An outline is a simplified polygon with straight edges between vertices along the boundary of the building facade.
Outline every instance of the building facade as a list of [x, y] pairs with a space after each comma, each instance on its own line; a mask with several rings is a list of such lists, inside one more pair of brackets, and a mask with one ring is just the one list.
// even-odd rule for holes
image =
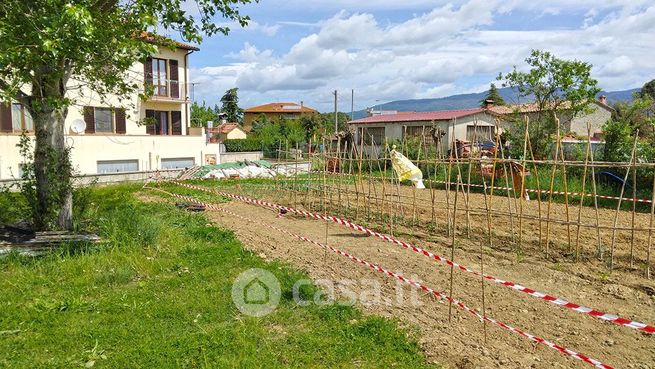
[[[70, 89], [68, 95], [76, 104], [69, 108], [65, 123], [66, 143], [71, 149], [73, 167], [77, 174], [88, 174], [184, 168], [203, 163], [206, 156], [218, 153], [218, 145], [210, 145], [204, 134], [189, 135], [189, 55], [199, 49], [179, 42], [175, 50], [160, 46], [157, 53], [142, 63], [137, 63], [128, 71], [128, 76], [144, 86], [141, 92], [150, 87], [153, 91], [152, 96], [143, 102], [137, 92], [128, 97], [110, 96], [102, 97], [88, 88]], [[10, 106], [0, 103], [0, 179], [20, 178], [22, 158], [17, 147], [21, 134], [25, 131], [28, 136], [33, 135], [33, 123], [26, 110], [20, 104], [14, 103]]]
[[452, 146], [454, 140], [461, 140], [482, 142], [495, 139], [495, 117], [487, 113], [484, 108], [469, 109], [429, 112], [400, 112], [393, 114], [375, 115], [349, 122], [350, 128], [355, 131], [355, 141], [364, 143], [364, 149], [370, 156], [378, 156], [386, 143], [411, 139], [417, 139], [427, 145], [434, 147], [445, 155]]
[[287, 119], [298, 119], [302, 116], [308, 114], [318, 114], [318, 111], [305, 106], [303, 102], [300, 104], [285, 102], [280, 103], [271, 103], [244, 109], [244, 128], [248, 133], [252, 128], [253, 123], [262, 117], [264, 117], [268, 120]]

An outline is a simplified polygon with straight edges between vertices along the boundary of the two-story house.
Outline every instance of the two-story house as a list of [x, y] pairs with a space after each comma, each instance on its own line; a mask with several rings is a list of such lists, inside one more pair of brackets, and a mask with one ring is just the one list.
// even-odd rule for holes
[[[128, 76], [153, 91], [152, 96], [146, 101], [142, 101], [137, 93], [127, 97], [109, 96], [102, 98], [95, 92], [86, 88], [69, 90], [69, 96], [77, 103], [70, 108], [65, 122], [66, 142], [71, 148], [73, 166], [78, 174], [89, 174], [115, 172], [125, 172], [181, 168], [204, 164], [205, 157], [214, 156], [218, 153], [218, 146], [209, 144], [203, 134], [189, 135], [190, 108], [189, 89], [189, 55], [200, 49], [192, 45], [178, 43], [175, 49], [160, 46], [156, 53], [142, 63], [137, 63], [130, 69]], [[22, 159], [16, 146], [23, 130], [32, 135], [34, 127], [28, 112], [18, 102], [10, 105], [0, 104], [0, 180], [20, 177]], [[147, 37], [146, 42], [155, 42]]]

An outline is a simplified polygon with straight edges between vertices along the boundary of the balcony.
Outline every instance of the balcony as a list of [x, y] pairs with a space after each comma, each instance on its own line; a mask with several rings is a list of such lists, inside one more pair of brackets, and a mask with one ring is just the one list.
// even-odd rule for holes
[[[155, 81], [147, 87], [152, 89], [152, 95], [147, 101], [179, 102], [177, 103], [185, 102], [187, 98], [186, 90], [187, 84], [178, 82], [179, 81], [164, 80], [157, 83], [159, 81]], [[177, 93], [174, 92], [177, 90]]]

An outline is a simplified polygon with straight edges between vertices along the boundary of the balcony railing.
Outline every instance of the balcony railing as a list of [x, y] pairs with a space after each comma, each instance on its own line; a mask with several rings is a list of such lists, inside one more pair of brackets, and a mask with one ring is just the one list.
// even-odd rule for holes
[[[187, 95], [186, 92], [187, 83], [181, 83], [177, 81], [166, 80], [164, 81], [160, 81], [159, 80], [160, 84], [149, 84], [147, 87], [151, 89], [152, 93], [150, 100], [155, 101], [181, 101], [186, 100]], [[174, 93], [175, 89], [177, 89], [177, 94]]]

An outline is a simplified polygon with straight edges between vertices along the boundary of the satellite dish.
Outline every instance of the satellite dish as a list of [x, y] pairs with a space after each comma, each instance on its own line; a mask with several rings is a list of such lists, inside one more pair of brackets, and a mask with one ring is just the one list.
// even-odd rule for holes
[[71, 129], [75, 134], [80, 134], [84, 133], [86, 129], [86, 122], [80, 119], [77, 119], [72, 122]]

